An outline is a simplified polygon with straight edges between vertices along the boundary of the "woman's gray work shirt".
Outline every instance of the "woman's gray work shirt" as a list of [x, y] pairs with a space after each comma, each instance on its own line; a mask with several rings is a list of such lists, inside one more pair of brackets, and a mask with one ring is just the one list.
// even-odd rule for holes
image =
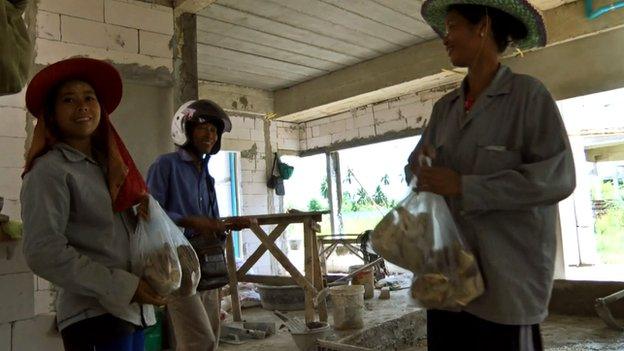
[[415, 159], [422, 145], [431, 145], [437, 150], [434, 165], [450, 168], [461, 174], [462, 194], [461, 198], [447, 198], [447, 203], [466, 242], [475, 252], [483, 274], [486, 289], [484, 294], [466, 306], [466, 311], [484, 319], [502, 324], [525, 325], [540, 323], [546, 317], [553, 281], [558, 213], [556, 204], [571, 194], [575, 187], [574, 164], [567, 134], [555, 102], [543, 84], [532, 77], [513, 73], [508, 67], [501, 66], [492, 82], [467, 114], [464, 108], [464, 86], [446, 95], [435, 104], [430, 122], [410, 159]]
[[37, 159], [33, 167], [24, 178], [21, 194], [22, 216], [24, 224], [24, 254], [28, 264], [34, 273], [51, 282], [59, 288], [56, 304], [59, 330], [85, 319], [108, 313], [139, 326], [152, 325], [155, 321], [153, 306], [131, 303], [140, 278], [131, 273], [130, 252], [130, 239], [136, 225], [132, 216], [125, 212], [114, 213], [104, 171], [97, 162], [66, 144], [56, 143], [52, 150]]

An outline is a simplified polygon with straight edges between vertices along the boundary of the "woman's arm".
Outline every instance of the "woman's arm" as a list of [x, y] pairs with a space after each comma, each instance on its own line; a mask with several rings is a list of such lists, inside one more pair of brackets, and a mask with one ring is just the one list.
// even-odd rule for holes
[[121, 269], [109, 268], [102, 264], [79, 252], [69, 243], [65, 233], [70, 213], [70, 191], [63, 174], [49, 165], [45, 167], [36, 167], [26, 175], [21, 192], [22, 217], [24, 225], [23, 250], [27, 263], [34, 273], [66, 290], [74, 293], [97, 298], [104, 304], [113, 305], [129, 305], [139, 284], [139, 277]]

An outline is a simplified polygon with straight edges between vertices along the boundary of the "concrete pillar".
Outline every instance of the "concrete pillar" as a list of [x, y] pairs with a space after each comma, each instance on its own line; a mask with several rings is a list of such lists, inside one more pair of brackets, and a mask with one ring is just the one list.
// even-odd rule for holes
[[197, 22], [195, 14], [187, 13], [183, 13], [175, 19], [175, 28], [174, 39], [176, 46], [174, 49], [174, 103], [175, 109], [188, 100], [198, 99], [198, 84], [197, 61]]
[[342, 218], [342, 196], [340, 164], [338, 152], [331, 152], [326, 154], [327, 160], [326, 164], [327, 166], [328, 196], [330, 210], [331, 226], [332, 234], [341, 234], [344, 228]]

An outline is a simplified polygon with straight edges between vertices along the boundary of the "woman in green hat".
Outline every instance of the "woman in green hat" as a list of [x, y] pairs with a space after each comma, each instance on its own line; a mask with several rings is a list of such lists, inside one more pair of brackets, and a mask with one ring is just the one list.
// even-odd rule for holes
[[[556, 249], [557, 203], [571, 194], [575, 187], [575, 171], [567, 134], [555, 102], [543, 84], [533, 77], [514, 73], [499, 62], [499, 56], [513, 42], [518, 48], [528, 49], [546, 45], [546, 33], [542, 16], [528, 1], [520, 0], [426, 0], [422, 7], [423, 18], [441, 35], [453, 66], [468, 67], [468, 74], [459, 88], [443, 97], [435, 104], [429, 124], [416, 148], [410, 156], [407, 171], [417, 176], [419, 189], [444, 196], [465, 241], [477, 257], [485, 281], [485, 293], [459, 311], [428, 310], [428, 350], [543, 350], [539, 326], [546, 316], [553, 280]], [[433, 167], [418, 166], [421, 154], [433, 158]]]

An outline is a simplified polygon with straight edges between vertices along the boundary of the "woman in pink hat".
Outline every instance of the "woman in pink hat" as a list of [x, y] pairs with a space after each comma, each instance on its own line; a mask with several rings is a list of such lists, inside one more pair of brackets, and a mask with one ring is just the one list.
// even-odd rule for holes
[[37, 74], [29, 84], [26, 95], [26, 103], [30, 112], [38, 119], [31, 147], [28, 154], [21, 193], [22, 217], [24, 224], [24, 253], [28, 264], [34, 273], [51, 282], [59, 289], [56, 302], [57, 322], [66, 350], [144, 351], [143, 328], [156, 322], [152, 305], [161, 305], [165, 302], [142, 280], [130, 270], [130, 239], [136, 224], [136, 216], [131, 208], [145, 200], [146, 187], [127, 150], [109, 120], [109, 116], [119, 104], [122, 94], [122, 83], [119, 74], [114, 67], [102, 61], [84, 58], [76, 58], [62, 61], [49, 66]]

